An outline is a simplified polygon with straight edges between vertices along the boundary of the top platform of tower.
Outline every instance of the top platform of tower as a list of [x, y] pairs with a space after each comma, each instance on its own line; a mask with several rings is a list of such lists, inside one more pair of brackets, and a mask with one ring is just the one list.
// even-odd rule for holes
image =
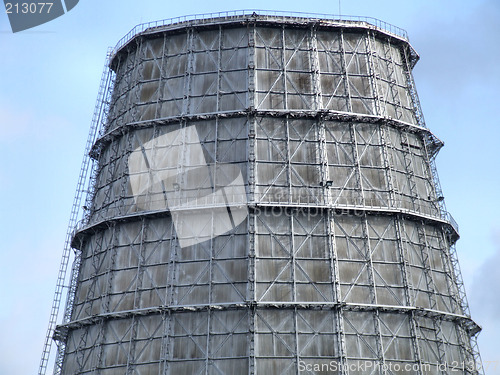
[[151, 36], [160, 33], [174, 33], [191, 27], [198, 28], [211, 28], [222, 25], [229, 27], [233, 25], [239, 25], [253, 23], [264, 25], [285, 25], [289, 27], [309, 27], [314, 26], [319, 29], [341, 29], [351, 31], [371, 30], [381, 38], [390, 38], [394, 43], [407, 45], [412, 69], [419, 59], [419, 55], [411, 45], [406, 30], [372, 17], [298, 12], [274, 11], [250, 9], [210, 13], [188, 15], [150, 22], [137, 25], [118, 41], [111, 54], [110, 67], [114, 69], [114, 60], [126, 46], [133, 47], [133, 41], [138, 38]]

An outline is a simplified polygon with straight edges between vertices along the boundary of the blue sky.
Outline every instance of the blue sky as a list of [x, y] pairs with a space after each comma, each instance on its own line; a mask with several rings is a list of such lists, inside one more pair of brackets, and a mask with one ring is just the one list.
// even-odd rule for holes
[[[37, 371], [48, 319], [68, 219], [107, 48], [113, 45], [134, 26], [139, 23], [189, 14], [251, 8], [338, 14], [338, 1], [300, 0], [255, 1], [179, 2], [115, 0], [99, 1], [82, 0], [71, 12], [51, 22], [23, 32], [12, 34], [5, 11], [0, 9], [0, 158], [0, 195], [1, 199], [0, 232], [2, 243], [0, 250], [0, 374], [21, 375]], [[499, 106], [500, 4], [499, 0], [377, 0], [342, 0], [342, 14], [371, 16], [407, 29], [412, 44], [422, 57], [413, 71], [427, 125], [445, 144], [437, 158], [437, 165], [448, 209], [459, 223], [461, 236], [457, 248], [473, 317], [483, 328], [479, 341], [484, 364], [490, 366], [487, 374], [500, 374], [500, 355], [497, 346], [500, 329], [500, 252], [499, 155], [496, 143], [500, 136], [500, 119], [494, 114]]]

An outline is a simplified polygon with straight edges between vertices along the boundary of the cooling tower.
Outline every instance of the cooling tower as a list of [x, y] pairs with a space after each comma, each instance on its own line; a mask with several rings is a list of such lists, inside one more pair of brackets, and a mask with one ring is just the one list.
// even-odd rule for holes
[[140, 25], [121, 41], [111, 55], [109, 66], [112, 94], [104, 107], [106, 119], [91, 149], [94, 164], [84, 220], [74, 231], [71, 244], [77, 255], [64, 321], [54, 332], [60, 348], [55, 373], [117, 375], [144, 374], [477, 374], [482, 372], [475, 338], [480, 329], [470, 317], [454, 246], [459, 236], [456, 223], [446, 211], [433, 160], [443, 143], [425, 126], [411, 72], [418, 58], [403, 30], [373, 19], [342, 19], [296, 14], [242, 12]]

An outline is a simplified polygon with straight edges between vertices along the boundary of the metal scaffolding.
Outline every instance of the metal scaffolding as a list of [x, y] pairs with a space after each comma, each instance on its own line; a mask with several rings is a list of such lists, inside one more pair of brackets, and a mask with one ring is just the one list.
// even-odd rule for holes
[[[63, 322], [54, 330], [59, 350], [54, 373], [85, 374], [161, 373], [274, 374], [319, 373], [313, 366], [336, 366], [338, 373], [389, 374], [404, 370], [411, 374], [449, 373], [449, 363], [466, 363], [460, 374], [483, 374], [475, 337], [480, 329], [470, 316], [454, 245], [459, 237], [458, 226], [446, 210], [434, 160], [442, 144], [425, 125], [411, 71], [418, 58], [403, 30], [374, 20], [246, 11], [140, 25], [115, 46], [104, 74], [87, 152], [93, 158], [88, 185], [84, 219], [75, 227], [73, 216], [68, 237], [76, 254]], [[44, 350], [40, 374], [44, 374], [49, 351]], [[49, 343], [57, 314], [49, 327]]]

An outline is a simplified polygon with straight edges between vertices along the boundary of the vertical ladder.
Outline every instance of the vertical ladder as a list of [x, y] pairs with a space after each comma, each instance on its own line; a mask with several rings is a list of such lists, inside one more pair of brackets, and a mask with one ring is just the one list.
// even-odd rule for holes
[[86, 192], [87, 178], [91, 161], [89, 154], [95, 141], [98, 129], [102, 121], [103, 103], [103, 99], [111, 82], [112, 76], [109, 67], [110, 53], [108, 52], [104, 68], [100, 83], [97, 102], [94, 111], [88, 137], [86, 143], [84, 156], [81, 166], [75, 195], [72, 206], [68, 228], [66, 234], [56, 285], [47, 331], [43, 347], [41, 359], [38, 374], [45, 375], [47, 370], [48, 363], [50, 356], [53, 338], [57, 322], [59, 311], [64, 289], [68, 287], [65, 285], [67, 270], [71, 253], [71, 243], [73, 232], [77, 225], [78, 220], [80, 216], [80, 211], [83, 194]]

